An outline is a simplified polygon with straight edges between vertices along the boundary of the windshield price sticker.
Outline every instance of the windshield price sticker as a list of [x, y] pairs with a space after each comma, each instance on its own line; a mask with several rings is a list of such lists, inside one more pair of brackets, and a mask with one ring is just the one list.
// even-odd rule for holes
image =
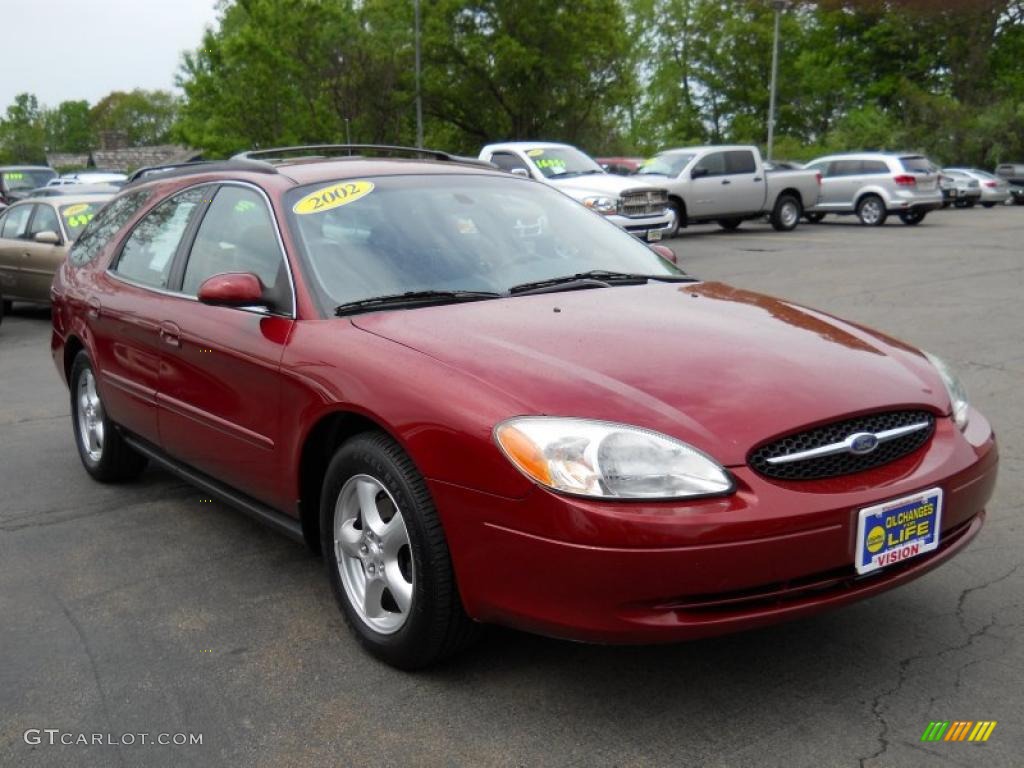
[[374, 183], [366, 180], [359, 180], [334, 184], [320, 189], [304, 197], [293, 206], [293, 210], [296, 214], [307, 215], [322, 212], [353, 203], [371, 193], [375, 187]]
[[924, 492], [860, 510], [858, 522], [856, 570], [861, 574], [868, 573], [935, 550], [939, 544], [943, 494], [941, 489], [935, 488]]
[[77, 204], [61, 209], [61, 213], [70, 228], [77, 229], [85, 226], [92, 220], [95, 215], [94, 207], [90, 204]]
[[556, 169], [564, 169], [566, 166], [566, 161], [560, 158], [542, 158], [534, 162], [539, 169], [549, 168]]
[[62, 213], [66, 219], [75, 216], [88, 210], [90, 206], [87, 204], [76, 204], [62, 209]]
[[24, 174], [20, 172], [8, 172], [3, 174], [4, 177], [9, 180], [24, 180]]
[[541, 157], [544, 153], [544, 149], [531, 149], [525, 153], [530, 157]]

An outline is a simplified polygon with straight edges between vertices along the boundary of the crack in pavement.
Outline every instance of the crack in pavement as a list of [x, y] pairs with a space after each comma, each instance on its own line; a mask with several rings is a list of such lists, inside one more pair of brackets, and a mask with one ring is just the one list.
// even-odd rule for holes
[[[64, 615], [72, 626], [76, 633], [89, 662], [93, 677], [99, 694], [101, 706], [106, 722], [108, 732], [113, 734], [114, 730], [107, 697], [95, 656], [79, 621], [56, 593], [51, 593], [54, 600], [60, 607]], [[124, 766], [124, 760], [120, 750], [115, 750], [119, 765]]]
[[[877, 694], [872, 701], [871, 708], [872, 715], [879, 725], [879, 732], [877, 738], [879, 745], [878, 749], [869, 755], [858, 758], [860, 768], [868, 768], [868, 761], [877, 761], [888, 751], [890, 744], [888, 737], [890, 727], [887, 719], [882, 710], [884, 702], [899, 692], [907, 681], [910, 666], [916, 661], [930, 657], [939, 657], [965, 649], [970, 646], [980, 637], [986, 634], [997, 623], [994, 614], [981, 628], [969, 633], [966, 640], [958, 645], [907, 657], [899, 661], [899, 673], [895, 685]], [[957, 621], [962, 631], [968, 632], [966, 621], [963, 615], [966, 600], [971, 594], [1009, 579], [1023, 567], [1024, 563], [1020, 563], [1005, 573], [976, 586], [964, 589], [958, 598], [956, 612]], [[934, 704], [934, 696], [929, 703]]]

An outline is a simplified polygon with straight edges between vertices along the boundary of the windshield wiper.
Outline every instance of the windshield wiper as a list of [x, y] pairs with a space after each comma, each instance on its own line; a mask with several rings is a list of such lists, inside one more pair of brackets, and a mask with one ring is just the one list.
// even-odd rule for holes
[[501, 293], [486, 291], [456, 290], [422, 290], [389, 295], [385, 295], [352, 301], [341, 304], [335, 308], [335, 315], [344, 316], [380, 308], [398, 308], [434, 304], [452, 303], [481, 300], [502, 297]]
[[682, 274], [678, 275], [668, 274], [655, 275], [628, 273], [603, 270], [593, 270], [570, 275], [529, 282], [513, 286], [509, 290], [509, 295], [518, 295], [550, 292], [554, 290], [572, 290], [580, 288], [607, 287], [614, 285], [637, 285], [644, 284], [651, 280], [667, 282], [696, 282], [696, 279]]

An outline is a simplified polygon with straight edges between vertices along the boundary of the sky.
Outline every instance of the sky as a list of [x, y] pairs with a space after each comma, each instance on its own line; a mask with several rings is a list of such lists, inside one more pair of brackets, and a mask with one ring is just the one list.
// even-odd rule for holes
[[93, 104], [113, 90], [152, 89], [172, 89], [182, 52], [199, 46], [204, 29], [216, 20], [216, 0], [0, 0], [0, 23], [4, 64], [0, 85], [0, 114], [19, 92], [35, 93], [41, 104], [52, 107], [65, 100], [85, 99]]

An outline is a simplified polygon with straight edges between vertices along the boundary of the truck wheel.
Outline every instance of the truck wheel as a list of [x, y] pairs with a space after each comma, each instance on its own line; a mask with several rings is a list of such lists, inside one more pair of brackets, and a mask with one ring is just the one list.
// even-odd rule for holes
[[825, 215], [824, 213], [816, 212], [814, 213], [805, 213], [804, 216], [807, 222], [814, 224], [819, 223], [824, 219]]
[[996, 204], [993, 202], [983, 202], [982, 206], [987, 209], [993, 208]]
[[977, 203], [978, 202], [976, 198], [971, 198], [966, 201], [965, 204], [967, 208], [974, 208]]
[[792, 231], [798, 224], [802, 214], [802, 207], [800, 201], [793, 195], [784, 194], [779, 197], [770, 217], [771, 224], [776, 231]]
[[673, 220], [671, 226], [664, 231], [664, 237], [671, 238], [678, 236], [680, 230], [685, 224], [685, 206], [679, 201], [671, 200], [668, 207], [672, 214]]
[[876, 195], [870, 194], [863, 197], [858, 203], [856, 209], [856, 213], [862, 224], [869, 226], [880, 226], [885, 223], [888, 213], [881, 198]]
[[725, 219], [721, 219], [717, 220], [718, 225], [722, 228], [728, 231], [735, 231], [742, 224], [742, 219], [738, 218], [729, 218]]

